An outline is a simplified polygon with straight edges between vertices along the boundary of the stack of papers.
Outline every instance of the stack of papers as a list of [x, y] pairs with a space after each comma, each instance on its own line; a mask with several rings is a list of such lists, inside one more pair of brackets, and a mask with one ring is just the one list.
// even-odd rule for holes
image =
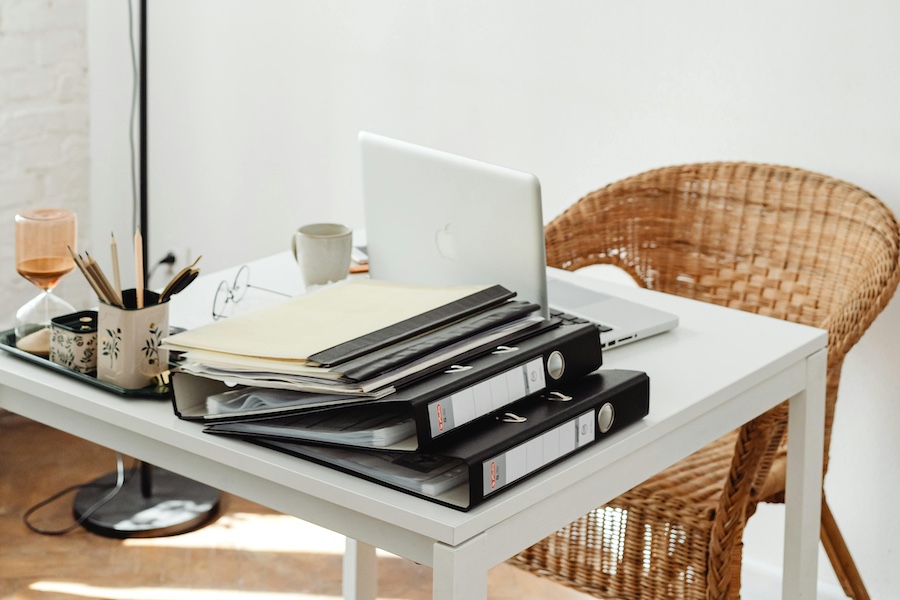
[[232, 434], [249, 433], [253, 435], [293, 441], [312, 441], [366, 448], [398, 447], [410, 451], [416, 449], [416, 430], [415, 419], [406, 406], [396, 406], [380, 404], [368, 404], [363, 406], [355, 406], [354, 410], [320, 411], [264, 420], [244, 422], [230, 422], [211, 426], [206, 430], [215, 433], [222, 431], [216, 427], [224, 427], [226, 432]]
[[[500, 286], [426, 286], [392, 283], [368, 279], [359, 279], [342, 282], [287, 301], [277, 306], [223, 320], [164, 339], [165, 348], [181, 352], [184, 360], [177, 370], [235, 385], [341, 396], [381, 397], [394, 391], [393, 385], [464, 354], [495, 343], [542, 322], [536, 305], [510, 300], [515, 295]], [[217, 408], [228, 412], [226, 404]]]

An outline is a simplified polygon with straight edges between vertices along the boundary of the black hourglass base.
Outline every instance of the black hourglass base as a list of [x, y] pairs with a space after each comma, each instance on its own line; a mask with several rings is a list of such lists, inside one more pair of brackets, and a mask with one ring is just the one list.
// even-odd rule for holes
[[[87, 517], [81, 525], [93, 533], [112, 538], [157, 537], [176, 535], [200, 528], [215, 517], [219, 509], [220, 492], [213, 488], [142, 462], [139, 468], [126, 471], [124, 485], [113, 498]], [[116, 487], [118, 473], [110, 473], [99, 478], [79, 491], [74, 498], [73, 514], [78, 520]]]

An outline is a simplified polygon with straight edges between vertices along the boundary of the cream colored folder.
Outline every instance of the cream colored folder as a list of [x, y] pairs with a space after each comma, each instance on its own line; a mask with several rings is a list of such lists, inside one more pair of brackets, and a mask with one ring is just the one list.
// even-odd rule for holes
[[164, 340], [164, 347], [182, 351], [201, 350], [234, 355], [303, 363], [315, 354], [468, 296], [489, 287], [485, 285], [453, 286], [428, 286], [396, 283], [367, 279], [352, 279], [292, 299], [273, 307], [233, 317], [175, 335]]

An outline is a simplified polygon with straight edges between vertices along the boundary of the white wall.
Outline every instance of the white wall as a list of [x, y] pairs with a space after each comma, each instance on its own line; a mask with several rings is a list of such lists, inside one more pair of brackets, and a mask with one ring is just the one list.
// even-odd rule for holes
[[[203, 267], [211, 269], [284, 250], [292, 228], [310, 221], [341, 220], [355, 227], [363, 225], [356, 132], [366, 129], [534, 173], [542, 180], [547, 221], [588, 191], [625, 176], [662, 165], [703, 160], [751, 160], [789, 164], [838, 176], [870, 189], [900, 213], [900, 133], [896, 114], [900, 108], [900, 4], [879, 0], [852, 3], [766, 0], [741, 4], [694, 0], [675, 3], [649, 2], [506, 0], [489, 3], [409, 0], [346, 1], [153, 0], [150, 17], [150, 258], [155, 261], [168, 251], [204, 256]], [[826, 490], [873, 597], [892, 597], [900, 586], [896, 565], [900, 527], [894, 506], [900, 497], [900, 436], [895, 435], [900, 409], [895, 401], [900, 375], [891, 362], [900, 352], [900, 309], [895, 301], [847, 359]], [[778, 508], [753, 517], [747, 560], [779, 565]], [[92, 174], [95, 206], [113, 207], [122, 200], [105, 190], [122, 189], [123, 170], [94, 162]], [[92, 26], [121, 34], [120, 20], [104, 11], [92, 11]], [[130, 74], [99, 73], [91, 64], [99, 85], [120, 91]], [[94, 115], [93, 132], [114, 114]], [[834, 581], [828, 564], [822, 563], [821, 580]], [[119, 41], [108, 52], [124, 52]]]
[[[16, 309], [38, 294], [38, 289], [17, 274], [15, 267], [14, 215], [27, 208], [56, 206], [71, 209], [79, 219], [79, 244], [82, 250], [90, 238], [90, 217], [88, 207], [88, 116], [86, 31], [86, 0], [59, 0], [38, 3], [2, 0], [0, 4], [0, 329], [14, 328]], [[88, 308], [91, 290], [80, 274], [74, 273], [63, 279], [54, 292], [80, 309]]]
[[[98, 249], [92, 255], [107, 273], [111, 272], [110, 235], [115, 235], [121, 264], [121, 279], [123, 288], [134, 287], [133, 253], [133, 235], [140, 216], [136, 216], [138, 139], [134, 137], [134, 151], [129, 134], [131, 123], [136, 121], [139, 108], [136, 103], [132, 114], [132, 99], [135, 94], [136, 79], [133, 70], [129, 16], [132, 20], [135, 49], [139, 43], [138, 0], [122, 0], [117, 2], [88, 0], [88, 52], [90, 67], [90, 125], [91, 219], [94, 233], [93, 245]], [[133, 155], [135, 160], [135, 171], [131, 170]], [[133, 4], [133, 10], [129, 14], [129, 3]]]

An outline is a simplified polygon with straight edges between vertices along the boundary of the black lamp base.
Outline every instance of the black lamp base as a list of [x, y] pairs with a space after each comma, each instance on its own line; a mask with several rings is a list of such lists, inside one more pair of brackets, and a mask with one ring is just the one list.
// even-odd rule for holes
[[[89, 531], [107, 537], [118, 538], [171, 536], [198, 529], [212, 520], [218, 512], [220, 491], [208, 486], [142, 462], [139, 468], [126, 471], [124, 485], [112, 499], [87, 517], [81, 525]], [[116, 487], [117, 473], [110, 473], [99, 478], [79, 491], [74, 498], [73, 507], [74, 516], [79, 519]]]

